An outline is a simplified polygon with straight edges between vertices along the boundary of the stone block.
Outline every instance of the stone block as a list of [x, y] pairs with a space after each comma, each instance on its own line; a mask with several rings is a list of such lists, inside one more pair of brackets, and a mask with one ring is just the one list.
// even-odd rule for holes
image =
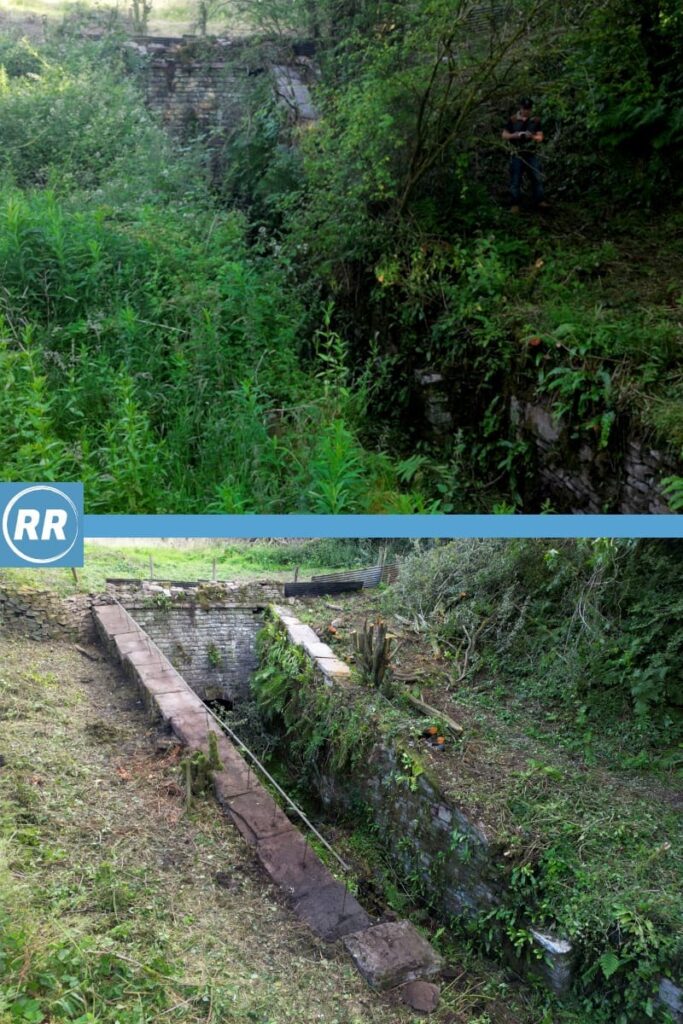
[[658, 990], [658, 1000], [666, 1009], [671, 1015], [676, 1022], [683, 1022], [683, 988], [667, 978], [662, 978]]
[[440, 804], [432, 809], [433, 814], [436, 820], [435, 824], [440, 827], [447, 828], [451, 825], [453, 815], [450, 808], [443, 804]]
[[526, 423], [529, 428], [542, 439], [554, 445], [559, 439], [561, 435], [561, 427], [547, 410], [540, 406], [527, 405], [526, 410]]
[[298, 900], [315, 890], [324, 888], [334, 882], [334, 878], [299, 832], [294, 830], [258, 843], [256, 849], [257, 856], [266, 872], [274, 882], [283, 888], [293, 899]]
[[428, 1014], [433, 1012], [437, 1009], [440, 998], [440, 992], [438, 986], [432, 983], [418, 980], [410, 983], [404, 987], [402, 994], [402, 1001], [418, 1012]]
[[250, 771], [244, 760], [237, 752], [230, 742], [221, 733], [218, 737], [218, 750], [223, 769], [214, 773], [214, 788], [216, 796], [219, 802], [224, 806], [232, 798], [248, 792], [255, 784], [254, 772]]
[[[207, 721], [209, 716], [201, 701], [190, 690], [180, 690], [154, 694], [154, 700], [160, 711], [165, 721], [171, 722], [172, 726], [176, 732], [183, 722], [187, 721], [193, 737], [200, 736], [199, 743], [194, 738], [191, 742], [182, 737], [189, 746], [198, 746], [208, 731]], [[201, 733], [196, 733], [195, 724], [201, 719]]]
[[331, 678], [337, 682], [347, 682], [350, 678], [350, 669], [348, 665], [334, 656], [327, 658], [316, 658], [316, 664], [326, 676]]
[[409, 921], [381, 923], [368, 929], [345, 936], [343, 942], [359, 972], [372, 987], [379, 990], [391, 989], [415, 980], [438, 974], [442, 967], [442, 960], [428, 942], [421, 936]]
[[317, 639], [314, 641], [305, 641], [303, 645], [308, 655], [313, 658], [336, 658], [331, 648], [326, 644]]
[[125, 633], [130, 632], [137, 628], [136, 624], [130, 615], [122, 608], [118, 605], [108, 604], [108, 605], [93, 606], [93, 614], [96, 620], [102, 628], [104, 632], [110, 639], [121, 633]]
[[117, 634], [114, 638], [114, 645], [120, 659], [122, 660], [126, 654], [136, 651], [142, 653], [146, 650], [145, 637], [141, 630], [137, 629], [128, 633], [123, 633]]
[[319, 636], [308, 626], [298, 622], [298, 623], [285, 626], [291, 640], [295, 645], [303, 646], [307, 643], [320, 643]]
[[166, 668], [162, 665], [158, 665], [134, 669], [133, 673], [138, 682], [149, 695], [154, 698], [170, 694], [183, 693], [195, 696], [180, 675], [171, 667]]
[[257, 778], [251, 772], [251, 780], [254, 788], [238, 796], [229, 798], [226, 802], [227, 809], [238, 830], [249, 844], [253, 845], [262, 840], [293, 830], [292, 824], [277, 804], [258, 782]]
[[298, 916], [317, 934], [326, 941], [335, 941], [348, 934], [369, 928], [372, 924], [371, 918], [341, 882], [334, 881], [329, 885], [313, 891], [296, 902], [294, 909]]
[[572, 971], [574, 952], [570, 942], [532, 928], [531, 933], [535, 942], [540, 948], [543, 954], [543, 961], [538, 964], [538, 972], [552, 990], [558, 995], [566, 995], [569, 991], [572, 980]]

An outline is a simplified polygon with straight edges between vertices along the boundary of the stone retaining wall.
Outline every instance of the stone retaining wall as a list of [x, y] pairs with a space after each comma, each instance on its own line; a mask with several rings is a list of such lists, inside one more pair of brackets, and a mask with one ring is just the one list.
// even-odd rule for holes
[[[423, 773], [409, 785], [399, 749], [378, 742], [361, 770], [334, 777], [324, 769], [317, 777], [320, 797], [325, 805], [351, 811], [359, 801], [372, 809], [373, 818], [393, 856], [407, 877], [418, 875], [428, 892], [437, 893], [446, 921], [449, 915], [473, 914], [492, 909], [503, 902], [505, 888], [500, 851], [487, 835], [484, 826], [442, 793], [436, 781]], [[303, 624], [287, 610], [275, 605], [271, 611], [287, 632], [292, 643], [302, 647], [327, 685], [350, 685], [348, 666], [341, 662], [345, 671], [332, 674], [324, 668], [332, 652], [309, 627]], [[554, 953], [551, 947], [558, 937], [537, 932], [536, 941], [549, 962], [540, 961], [539, 972], [550, 988], [559, 994], [566, 993], [571, 982], [571, 946], [561, 941]]]
[[91, 595], [79, 594], [68, 597], [61, 597], [50, 591], [25, 586], [15, 587], [0, 584], [0, 629], [22, 634], [36, 640], [48, 640], [64, 638], [77, 639], [88, 642], [95, 638], [91, 612], [95, 598]]
[[600, 449], [596, 439], [573, 439], [569, 421], [555, 419], [549, 407], [536, 403], [522, 401], [512, 397], [510, 410], [511, 420], [519, 436], [531, 441], [535, 454], [535, 469], [539, 490], [562, 512], [599, 514], [607, 511], [626, 514], [664, 514], [670, 511], [659, 484], [662, 478], [681, 471], [671, 458], [634, 436], [627, 436], [621, 444], [610, 443], [606, 448]]
[[[683, 474], [683, 465], [680, 460], [640, 438], [625, 416], [613, 429], [609, 444], [601, 450], [597, 436], [591, 437], [584, 431], [580, 437], [574, 437], [575, 425], [568, 418], [558, 419], [553, 415], [551, 405], [513, 395], [509, 398], [509, 423], [518, 438], [528, 442], [531, 452], [524, 490], [524, 501], [529, 510], [539, 509], [544, 500], [549, 500], [557, 512], [580, 514], [620, 513], [627, 514], [667, 514], [670, 510], [661, 489], [661, 480], [666, 476]], [[426, 428], [437, 443], [452, 435], [463, 420], [462, 408], [456, 408], [446, 375], [433, 368], [425, 368], [414, 372]]]
[[[199, 613], [239, 606], [244, 609], [265, 607], [269, 602], [281, 598], [284, 585], [270, 581], [228, 582], [206, 583], [180, 587], [173, 584], [139, 580], [107, 584], [107, 592], [102, 594], [77, 594], [61, 596], [53, 591], [34, 586], [16, 585], [0, 581], [0, 628], [41, 640], [69, 638], [90, 642], [95, 639], [92, 611], [93, 605], [119, 601], [125, 606], [140, 608], [142, 614], [153, 618], [159, 612], [159, 621], [163, 622], [163, 610], [169, 608], [178, 609], [178, 619], [181, 623], [184, 616], [194, 617], [201, 623]], [[226, 677], [229, 673], [231, 645], [227, 639], [224, 653]], [[196, 654], [198, 658], [202, 641], [196, 639]], [[212, 642], [206, 629], [206, 646]], [[238, 659], [243, 648], [239, 644]], [[220, 630], [217, 625], [217, 634], [220, 641]]]
[[297, 54], [297, 46], [285, 47], [265, 42], [258, 44], [250, 39], [201, 38], [186, 36], [181, 38], [138, 37], [126, 46], [128, 65], [141, 79], [147, 105], [158, 113], [171, 134], [182, 139], [208, 134], [217, 139], [224, 139], [237, 127], [248, 108], [248, 99], [255, 80], [261, 78], [282, 104], [291, 123], [307, 123], [316, 117], [309, 89], [316, 76], [310, 57]]

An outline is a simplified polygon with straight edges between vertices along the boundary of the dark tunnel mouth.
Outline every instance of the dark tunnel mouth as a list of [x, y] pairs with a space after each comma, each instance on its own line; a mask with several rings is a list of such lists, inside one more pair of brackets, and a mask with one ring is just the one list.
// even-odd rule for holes
[[226, 711], [230, 711], [234, 710], [234, 701], [226, 696], [218, 696], [204, 699], [204, 702], [211, 711], [218, 712], [222, 710]]

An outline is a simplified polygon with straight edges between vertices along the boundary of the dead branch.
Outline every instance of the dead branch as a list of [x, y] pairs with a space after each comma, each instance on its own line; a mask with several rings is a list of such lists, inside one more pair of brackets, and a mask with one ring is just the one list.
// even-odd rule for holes
[[417, 698], [410, 694], [406, 694], [405, 696], [409, 703], [428, 717], [436, 718], [445, 723], [449, 730], [457, 736], [460, 736], [464, 731], [463, 727], [453, 719], [442, 711], [428, 704], [421, 699]]

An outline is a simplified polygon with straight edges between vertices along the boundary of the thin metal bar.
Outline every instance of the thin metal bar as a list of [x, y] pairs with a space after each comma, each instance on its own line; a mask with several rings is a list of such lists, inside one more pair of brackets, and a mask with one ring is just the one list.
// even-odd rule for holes
[[223, 731], [227, 733], [234, 742], [238, 743], [270, 783], [313, 833], [323, 844], [328, 851], [334, 856], [345, 872], [350, 872], [351, 868], [333, 848], [310, 821], [301, 809], [296, 805], [263, 765], [257, 757], [232, 730], [229, 726], [215, 715], [212, 709], [208, 709], [209, 713], [216, 721]]

